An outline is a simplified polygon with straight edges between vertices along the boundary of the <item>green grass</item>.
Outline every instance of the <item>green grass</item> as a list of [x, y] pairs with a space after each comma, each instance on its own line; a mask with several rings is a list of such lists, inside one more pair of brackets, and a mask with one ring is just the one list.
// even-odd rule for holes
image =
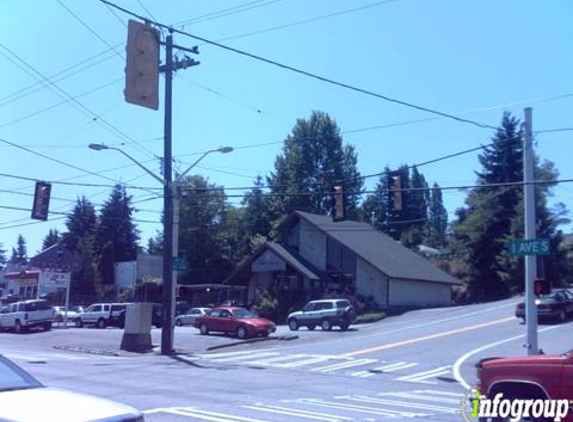
[[369, 312], [362, 315], [359, 315], [356, 320], [355, 323], [359, 324], [364, 323], [371, 323], [379, 321], [383, 319], [387, 316], [386, 313], [382, 312]]

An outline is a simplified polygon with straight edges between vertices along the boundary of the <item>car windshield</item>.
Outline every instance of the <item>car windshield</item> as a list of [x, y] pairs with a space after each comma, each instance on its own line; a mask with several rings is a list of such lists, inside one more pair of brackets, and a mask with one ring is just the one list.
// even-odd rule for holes
[[246, 309], [237, 309], [233, 311], [233, 314], [238, 318], [256, 318], [259, 316], [258, 315]]
[[24, 371], [0, 355], [0, 391], [9, 391], [43, 387], [43, 385]]
[[51, 309], [51, 308], [50, 304], [46, 301], [41, 300], [43, 301], [35, 301], [27, 303], [26, 303], [25, 307], [27, 311], [46, 310]]

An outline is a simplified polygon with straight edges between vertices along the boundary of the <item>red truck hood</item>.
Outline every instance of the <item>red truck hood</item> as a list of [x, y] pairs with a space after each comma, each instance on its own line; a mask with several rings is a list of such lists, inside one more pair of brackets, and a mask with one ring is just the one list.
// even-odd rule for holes
[[506, 358], [493, 358], [490, 360], [485, 360], [481, 362], [483, 368], [499, 366], [514, 365], [531, 365], [533, 362], [541, 364], [562, 364], [564, 360], [570, 357], [566, 355], [537, 355], [535, 356], [529, 356]]

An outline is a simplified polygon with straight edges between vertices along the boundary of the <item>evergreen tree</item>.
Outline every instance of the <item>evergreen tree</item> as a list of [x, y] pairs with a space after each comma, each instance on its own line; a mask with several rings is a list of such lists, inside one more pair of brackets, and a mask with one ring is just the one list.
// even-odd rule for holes
[[75, 253], [78, 263], [78, 268], [73, 272], [72, 276], [70, 292], [71, 296], [71, 302], [79, 304], [88, 304], [92, 303], [98, 299], [98, 294], [99, 278], [96, 267], [96, 262], [93, 244], [93, 237], [87, 236], [78, 239], [76, 246]]
[[0, 243], [0, 270], [7, 262], [6, 251], [3, 247], [2, 243]]
[[132, 197], [127, 195], [125, 188], [120, 185], [116, 185], [110, 196], [101, 209], [95, 234], [95, 249], [101, 260], [104, 248], [110, 248], [107, 243], [111, 243], [113, 251], [112, 257], [114, 262], [132, 261], [136, 259], [139, 236], [138, 230], [132, 220], [132, 214], [134, 209], [131, 205]]
[[[519, 200], [519, 190], [512, 186], [495, 188], [479, 187], [471, 191], [466, 201], [466, 209], [463, 221], [459, 221], [454, 227], [459, 240], [464, 244], [468, 251], [468, 258], [470, 265], [468, 269], [468, 295], [475, 300], [480, 300], [503, 297], [509, 293], [508, 285], [502, 281], [501, 274], [504, 269], [500, 258], [504, 252], [506, 241], [510, 233], [513, 219], [516, 217]], [[477, 173], [479, 185], [522, 181], [522, 150], [521, 133], [518, 120], [505, 113], [501, 124], [492, 140], [492, 145], [485, 148], [479, 159], [484, 171]]]
[[273, 194], [272, 211], [278, 219], [285, 218], [296, 209], [325, 215], [331, 213], [333, 189], [340, 181], [344, 181], [347, 218], [352, 219], [358, 218], [358, 203], [363, 182], [357, 169], [357, 154], [351, 145], [344, 145], [338, 126], [326, 113], [314, 111], [308, 120], [299, 119], [285, 142], [282, 154], [275, 159], [275, 170], [267, 179]]
[[96, 214], [95, 209], [91, 202], [83, 196], [77, 200], [76, 204], [70, 213], [66, 216], [66, 226], [68, 231], [61, 236], [64, 244], [70, 251], [75, 252], [81, 239], [87, 238], [91, 238], [95, 235], [96, 225]]
[[428, 246], [439, 248], [445, 247], [446, 243], [446, 236], [448, 224], [448, 213], [443, 203], [442, 192], [438, 184], [434, 183], [433, 188], [430, 193], [428, 212], [428, 228], [426, 242]]
[[25, 238], [19, 233], [17, 240], [17, 244], [16, 248], [12, 248], [12, 253], [10, 258], [9, 263], [22, 265], [26, 265], [28, 261], [26, 242]]
[[42, 245], [42, 250], [44, 250], [56, 244], [60, 243], [61, 239], [62, 241], [62, 237], [60, 234], [57, 229], [50, 229], [48, 234], [44, 237]]
[[375, 188], [375, 193], [368, 195], [362, 206], [361, 213], [361, 220], [374, 226], [374, 227], [387, 233], [389, 232], [389, 227], [387, 223], [389, 218], [389, 211], [391, 207], [388, 189], [389, 191], [388, 175], [390, 171], [389, 167], [386, 166], [383, 173], [380, 177]]
[[249, 255], [252, 251], [251, 239], [257, 237], [270, 238], [271, 234], [273, 217], [271, 214], [271, 209], [268, 196], [265, 195], [262, 189], [264, 187], [262, 177], [258, 176], [255, 182], [255, 186], [245, 196], [242, 203], [243, 207], [243, 211], [241, 223], [243, 234], [243, 240], [241, 246], [243, 255]]
[[400, 216], [402, 221], [402, 233], [400, 238], [403, 245], [413, 249], [422, 243], [426, 235], [428, 220], [429, 188], [424, 176], [418, 171], [417, 167], [413, 167], [411, 177], [409, 183], [411, 190], [403, 193], [403, 198], [405, 195], [405, 208]]

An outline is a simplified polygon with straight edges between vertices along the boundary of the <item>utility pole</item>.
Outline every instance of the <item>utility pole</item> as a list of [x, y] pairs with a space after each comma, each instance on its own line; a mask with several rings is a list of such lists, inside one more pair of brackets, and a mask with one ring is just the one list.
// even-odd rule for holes
[[164, 213], [163, 217], [164, 221], [163, 272], [163, 289], [162, 293], [163, 311], [162, 315], [161, 354], [166, 355], [173, 353], [173, 337], [174, 331], [173, 322], [174, 318], [173, 295], [173, 289], [174, 285], [173, 280], [172, 266], [173, 248], [173, 204], [172, 181], [172, 85], [173, 59], [172, 55], [173, 49], [173, 38], [171, 32], [166, 39], [165, 91], [164, 143]]
[[[536, 239], [536, 225], [534, 173], [534, 159], [532, 137], [532, 109], [528, 107], [524, 109], [524, 134], [523, 157], [524, 190], [525, 208], [525, 240], [531, 240]], [[525, 255], [525, 293], [526, 297], [525, 306], [526, 327], [527, 335], [527, 345], [528, 355], [534, 355], [538, 354], [538, 338], [537, 334], [538, 324], [538, 317], [534, 289], [537, 270], [537, 257], [533, 255]]]

